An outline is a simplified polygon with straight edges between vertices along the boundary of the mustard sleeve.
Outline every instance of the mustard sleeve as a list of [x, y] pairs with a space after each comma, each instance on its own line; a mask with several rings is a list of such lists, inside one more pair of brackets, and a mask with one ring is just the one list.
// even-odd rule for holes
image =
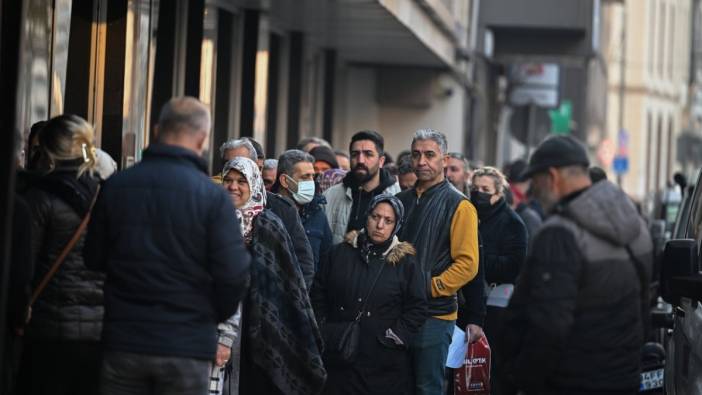
[[459, 289], [474, 278], [477, 274], [479, 261], [478, 230], [478, 224], [477, 211], [469, 201], [465, 200], [459, 204], [451, 222], [450, 253], [453, 261], [447, 269], [439, 275], [432, 278], [431, 292], [433, 297], [448, 296], [456, 294]]

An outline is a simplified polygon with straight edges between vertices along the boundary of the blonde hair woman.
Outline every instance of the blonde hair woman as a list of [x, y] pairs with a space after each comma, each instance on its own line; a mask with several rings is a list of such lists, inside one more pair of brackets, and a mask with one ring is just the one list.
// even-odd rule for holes
[[[25, 348], [20, 370], [21, 393], [45, 394], [99, 393], [98, 384], [100, 360], [99, 345], [103, 315], [103, 274], [85, 268], [82, 253], [85, 235], [84, 231], [32, 306], [31, 319], [25, 329]], [[32, 213], [32, 259], [35, 266], [32, 287], [36, 288], [45, 277], [69, 242], [78, 231], [81, 223], [88, 213], [98, 190], [98, 181], [92, 174], [96, 164], [95, 148], [93, 142], [93, 128], [83, 119], [74, 115], [61, 115], [48, 121], [39, 134], [38, 177], [32, 181], [25, 197]]]

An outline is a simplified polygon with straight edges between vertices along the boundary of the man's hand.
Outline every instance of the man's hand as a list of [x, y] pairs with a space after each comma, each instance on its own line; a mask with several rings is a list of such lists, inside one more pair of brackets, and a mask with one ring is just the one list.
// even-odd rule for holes
[[221, 344], [218, 344], [218, 346], [215, 360], [216, 366], [221, 367], [225, 365], [228, 361], [231, 355], [231, 348], [228, 347]]
[[480, 326], [472, 324], [468, 324], [466, 328], [466, 333], [470, 335], [467, 338], [469, 343], [473, 343], [477, 341], [481, 338], [485, 336], [483, 330]]

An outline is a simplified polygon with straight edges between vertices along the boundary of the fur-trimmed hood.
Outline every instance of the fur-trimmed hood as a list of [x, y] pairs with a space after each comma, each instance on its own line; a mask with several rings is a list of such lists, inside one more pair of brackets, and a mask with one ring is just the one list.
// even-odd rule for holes
[[[393, 239], [389, 247], [382, 254], [386, 261], [392, 265], [397, 265], [405, 256], [412, 255], [412, 256], [416, 255], [416, 251], [412, 244], [405, 242], [400, 242], [397, 236], [393, 236]], [[359, 248], [357, 242], [360, 231], [350, 231], [344, 238], [345, 242], [356, 248]]]

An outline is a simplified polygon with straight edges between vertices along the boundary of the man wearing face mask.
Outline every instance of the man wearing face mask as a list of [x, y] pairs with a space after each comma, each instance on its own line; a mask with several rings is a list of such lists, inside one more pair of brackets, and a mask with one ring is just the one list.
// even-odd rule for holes
[[319, 270], [320, 256], [327, 252], [332, 245], [332, 234], [322, 205], [326, 204], [326, 200], [323, 196], [316, 193], [314, 164], [315, 160], [313, 156], [300, 150], [293, 149], [285, 152], [278, 158], [278, 176], [272, 191], [294, 201], [298, 209], [301, 220], [314, 255], [315, 272]]
[[652, 241], [645, 223], [630, 200], [620, 188], [608, 181], [592, 184], [588, 172], [589, 159], [583, 145], [571, 136], [554, 136], [542, 142], [532, 155], [524, 175], [532, 180], [532, 192], [547, 214], [547, 218], [533, 239], [525, 265], [520, 275], [507, 311], [504, 332], [505, 372], [517, 388], [529, 394], [637, 394], [640, 381], [640, 353], [644, 340], [644, 314], [648, 314], [648, 286], [652, 264]]
[[526, 257], [527, 245], [527, 230], [522, 220], [506, 202], [504, 195], [507, 184], [505, 177], [499, 170], [493, 167], [482, 167], [474, 172], [470, 189], [470, 198], [477, 211], [483, 248], [482, 265], [485, 271], [486, 282], [490, 285], [487, 303], [484, 331], [491, 345], [492, 353], [491, 390], [493, 395], [500, 395], [506, 393], [503, 385], [505, 380], [500, 369], [501, 365], [501, 351], [498, 339], [503, 326], [505, 308], [520, 270]]

